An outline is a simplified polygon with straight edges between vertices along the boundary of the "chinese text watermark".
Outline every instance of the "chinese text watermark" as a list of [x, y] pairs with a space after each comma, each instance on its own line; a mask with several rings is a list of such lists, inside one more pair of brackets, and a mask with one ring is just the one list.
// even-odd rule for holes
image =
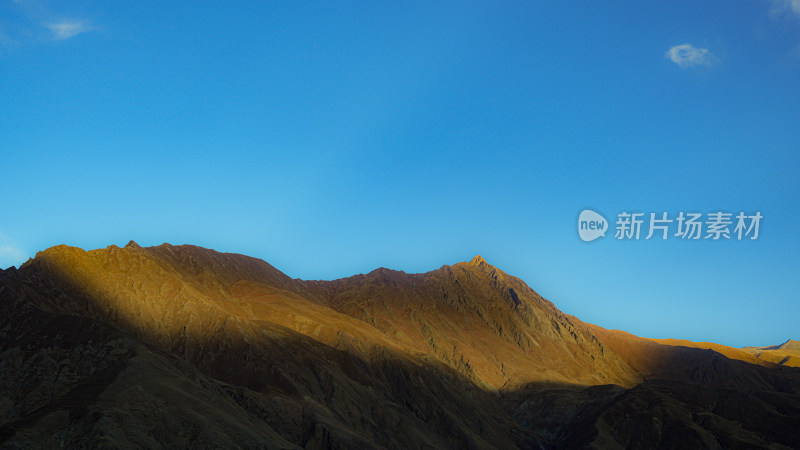
[[[618, 240], [644, 240], [657, 239], [666, 240], [670, 238], [685, 240], [756, 240], [759, 236], [760, 223], [763, 217], [760, 212], [748, 213], [742, 211], [737, 214], [721, 211], [706, 213], [680, 211], [676, 216], [665, 212], [654, 213], [632, 212], [623, 211], [616, 215], [614, 238]], [[602, 214], [586, 208], [580, 214], [578, 220], [578, 232], [581, 240], [588, 242], [605, 236], [609, 226], [608, 222]]]

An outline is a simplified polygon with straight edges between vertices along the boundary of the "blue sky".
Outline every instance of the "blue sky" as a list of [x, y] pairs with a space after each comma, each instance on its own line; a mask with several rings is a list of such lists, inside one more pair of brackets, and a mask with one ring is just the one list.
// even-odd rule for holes
[[[188, 243], [261, 257], [293, 277], [333, 279], [384, 266], [410, 272], [427, 271], [477, 255], [521, 278], [563, 310], [589, 322], [650, 337], [674, 337], [739, 346], [776, 344], [800, 336], [798, 198], [800, 187], [800, 2], [794, 0], [635, 2], [405, 2], [401, 4], [338, 2], [132, 2], [0, 0], [0, 152], [4, 169], [0, 215], [0, 266], [16, 265], [48, 246], [64, 243], [90, 249], [136, 240], [140, 245]], [[760, 212], [763, 216], [758, 240], [615, 240], [612, 235], [589, 244], [578, 240], [576, 217], [586, 206], [601, 212], [613, 223], [618, 212]]]

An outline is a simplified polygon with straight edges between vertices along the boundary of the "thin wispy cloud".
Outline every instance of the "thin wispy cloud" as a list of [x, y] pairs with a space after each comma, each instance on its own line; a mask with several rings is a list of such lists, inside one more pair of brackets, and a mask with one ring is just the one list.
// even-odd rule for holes
[[771, 13], [776, 16], [788, 14], [800, 18], [800, 0], [772, 0], [772, 4]]
[[692, 44], [686, 43], [671, 47], [666, 53], [666, 57], [682, 68], [688, 68], [696, 66], [710, 66], [719, 62], [719, 59], [711, 53], [708, 49], [694, 47]]
[[58, 22], [44, 24], [51, 32], [56, 39], [62, 40], [71, 38], [80, 34], [88, 32], [93, 30], [93, 27], [88, 22], [80, 20], [66, 20]]

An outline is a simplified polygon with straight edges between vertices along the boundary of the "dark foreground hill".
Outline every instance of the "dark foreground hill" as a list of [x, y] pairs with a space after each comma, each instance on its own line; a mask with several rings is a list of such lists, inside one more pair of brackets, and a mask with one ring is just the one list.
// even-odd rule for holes
[[140, 247], [132, 242], [125, 246], [89, 251], [63, 246], [47, 249], [20, 268], [0, 272], [0, 446], [4, 448], [140, 448], [145, 447], [248, 448], [795, 448], [800, 444], [800, 369], [771, 362], [744, 350], [649, 340], [587, 324], [562, 312], [522, 282], [478, 258], [420, 275], [382, 269], [333, 282], [293, 280], [261, 260], [189, 246]]

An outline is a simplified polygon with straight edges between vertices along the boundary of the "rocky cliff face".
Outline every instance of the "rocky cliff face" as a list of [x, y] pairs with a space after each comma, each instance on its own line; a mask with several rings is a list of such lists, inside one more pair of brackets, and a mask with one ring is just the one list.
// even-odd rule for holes
[[659, 343], [589, 325], [563, 313], [521, 281], [478, 258], [421, 275], [382, 269], [333, 282], [292, 280], [262, 260], [189, 246], [140, 247], [131, 241], [127, 246], [88, 251], [59, 245], [42, 252], [19, 269], [0, 273], [0, 445], [7, 447], [141, 446], [283, 448], [534, 448], [684, 445], [699, 447], [792, 445], [799, 441], [800, 407], [800, 372], [760, 360], [759, 364], [732, 359], [716, 351]]

